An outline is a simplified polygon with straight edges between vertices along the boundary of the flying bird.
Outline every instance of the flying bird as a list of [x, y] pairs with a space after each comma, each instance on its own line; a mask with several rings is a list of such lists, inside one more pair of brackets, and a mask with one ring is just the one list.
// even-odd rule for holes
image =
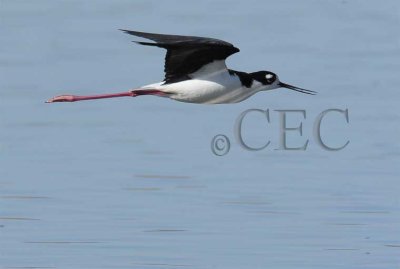
[[165, 77], [163, 81], [133, 89], [127, 92], [84, 96], [70, 95], [62, 95], [49, 99], [46, 103], [63, 102], [69, 102], [118, 97], [134, 97], [144, 95], [151, 95], [169, 98], [178, 101], [191, 103], [210, 104], [235, 103], [243, 101], [258, 92], [276, 89], [281, 87], [307, 94], [316, 94], [316, 92], [281, 82], [275, 73], [268, 71], [260, 71], [249, 73], [228, 69], [225, 60], [231, 55], [236, 53], [240, 50], [230, 43], [218, 39], [202, 37], [159, 34], [142, 32], [120, 29], [125, 33], [153, 41], [154, 42], [133, 41], [136, 43], [147, 46], [153, 46], [166, 49], [165, 63], [164, 67]]

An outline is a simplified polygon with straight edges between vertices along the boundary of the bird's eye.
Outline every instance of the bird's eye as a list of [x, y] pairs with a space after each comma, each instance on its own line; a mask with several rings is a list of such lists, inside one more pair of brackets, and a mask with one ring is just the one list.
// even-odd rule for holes
[[268, 75], [267, 73], [265, 77], [268, 83], [269, 81], [270, 83], [274, 81], [274, 75], [269, 73]]

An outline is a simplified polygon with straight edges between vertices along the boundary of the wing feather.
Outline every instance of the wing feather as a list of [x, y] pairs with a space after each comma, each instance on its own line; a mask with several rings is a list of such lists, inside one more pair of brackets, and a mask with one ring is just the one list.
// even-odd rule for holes
[[155, 46], [167, 49], [164, 68], [165, 74], [165, 83], [172, 83], [188, 77], [188, 75], [196, 71], [206, 64], [210, 63], [216, 60], [224, 60], [231, 55], [239, 51], [240, 50], [232, 45], [232, 44], [222, 40], [211, 38], [191, 36], [173, 35], [159, 34], [142, 32], [127, 30], [121, 30], [125, 33], [154, 41], [156, 43], [135, 41], [138, 44], [150, 46]]

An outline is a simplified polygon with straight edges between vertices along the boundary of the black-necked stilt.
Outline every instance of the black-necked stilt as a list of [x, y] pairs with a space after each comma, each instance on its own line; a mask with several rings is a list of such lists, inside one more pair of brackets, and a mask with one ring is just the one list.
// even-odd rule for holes
[[149, 33], [126, 30], [121, 30], [125, 33], [151, 40], [155, 42], [135, 42], [143, 45], [160, 47], [167, 50], [165, 61], [165, 79], [161, 82], [145, 86], [122, 93], [106, 94], [86, 96], [64, 95], [55, 97], [47, 101], [48, 103], [59, 102], [70, 102], [106, 98], [129, 96], [133, 97], [141, 95], [154, 95], [168, 98], [184, 102], [207, 104], [236, 103], [246, 99], [259, 91], [270, 90], [282, 87], [303, 93], [310, 94], [315, 94], [316, 92], [293, 86], [279, 81], [278, 76], [272, 72], [268, 71], [261, 71], [250, 73], [241, 72], [228, 69], [225, 63], [226, 58], [235, 53], [239, 52], [239, 49], [227, 42], [218, 39], [190, 36], [169, 35]]

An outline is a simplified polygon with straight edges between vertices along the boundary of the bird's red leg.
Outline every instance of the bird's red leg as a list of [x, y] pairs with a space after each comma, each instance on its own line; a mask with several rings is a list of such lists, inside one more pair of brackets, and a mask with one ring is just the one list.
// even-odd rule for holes
[[102, 99], [106, 98], [125, 97], [135, 97], [141, 95], [153, 95], [165, 97], [169, 94], [162, 91], [154, 89], [136, 89], [138, 90], [133, 90], [126, 92], [108, 94], [90, 95], [85, 96], [69, 95], [62, 95], [54, 97], [46, 101], [46, 103], [61, 102], [72, 102], [88, 100]]

